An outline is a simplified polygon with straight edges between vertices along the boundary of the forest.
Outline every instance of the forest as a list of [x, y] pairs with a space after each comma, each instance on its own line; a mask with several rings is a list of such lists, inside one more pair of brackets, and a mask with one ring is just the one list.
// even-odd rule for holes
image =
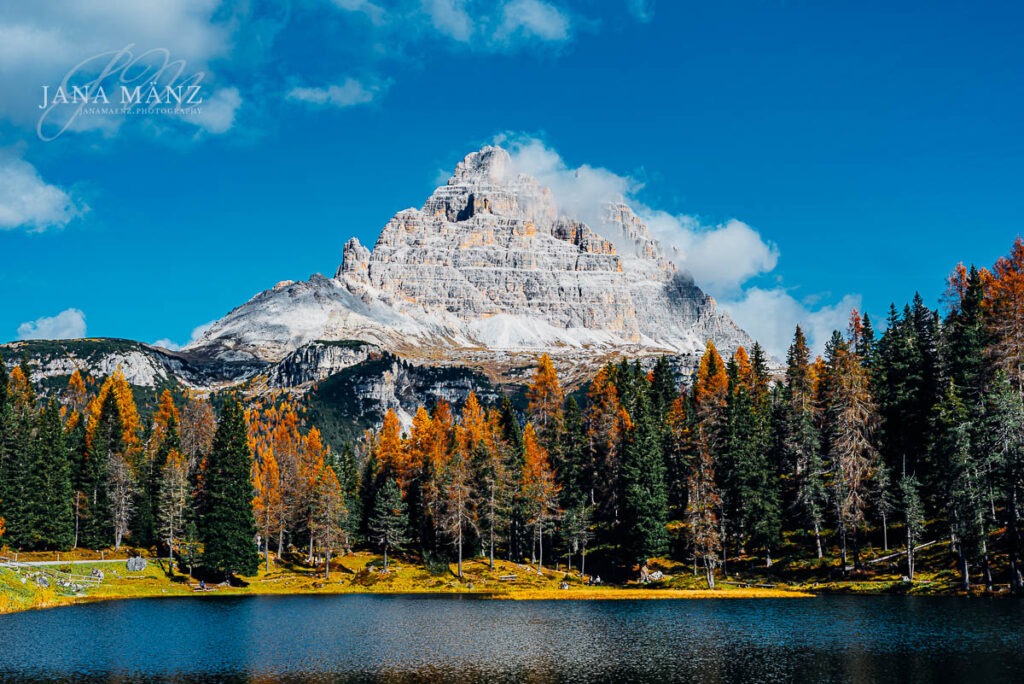
[[929, 309], [919, 295], [902, 308], [891, 307], [878, 333], [870, 317], [853, 310], [846, 331], [834, 331], [821, 356], [813, 355], [804, 332], [797, 326], [785, 359], [776, 367], [758, 344], [723, 358], [710, 342], [691, 378], [678, 378], [667, 358], [609, 364], [577, 392], [564, 389], [549, 357], [540, 357], [530, 382], [524, 411], [508, 401], [484, 406], [472, 393], [457, 410], [445, 402], [419, 408], [405, 428], [394, 410], [360, 440], [332, 449], [306, 417], [301, 397], [228, 393], [213, 398], [163, 392], [156, 405], [142, 412], [120, 371], [99, 381], [75, 371], [64, 388], [36, 388], [27, 361], [0, 366], [0, 543], [21, 551], [133, 546], [176, 557], [181, 566], [224, 576], [256, 574], [259, 565], [292, 553], [330, 572], [330, 559], [359, 547], [402, 557], [433, 566], [453, 564], [460, 576], [465, 558], [505, 558], [544, 567], [556, 564], [617, 579], [634, 579], [648, 559], [668, 557], [687, 563], [713, 587], [734, 563], [785, 573], [780, 557], [834, 558], [834, 576], [857, 576], [866, 547], [892, 549], [907, 582], [914, 580], [916, 552], [927, 540], [945, 539], [963, 590], [1000, 584], [1022, 594], [1021, 503], [1024, 488], [1024, 243], [1021, 238], [991, 269], [958, 266], [949, 277], [941, 311]]

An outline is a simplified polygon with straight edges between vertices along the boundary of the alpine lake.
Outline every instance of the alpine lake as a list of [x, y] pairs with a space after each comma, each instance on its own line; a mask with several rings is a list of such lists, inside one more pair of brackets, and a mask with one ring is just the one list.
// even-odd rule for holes
[[1024, 676], [1024, 603], [1012, 600], [878, 596], [826, 596], [806, 599], [684, 600], [493, 601], [447, 595], [272, 596], [163, 598], [100, 602], [0, 616], [0, 681], [239, 682], [586, 682], [1020, 682]]

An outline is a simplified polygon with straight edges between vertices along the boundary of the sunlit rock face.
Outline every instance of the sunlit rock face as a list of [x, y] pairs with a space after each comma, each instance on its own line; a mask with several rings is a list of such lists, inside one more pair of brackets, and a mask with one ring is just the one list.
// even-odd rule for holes
[[[593, 226], [561, 213], [551, 192], [528, 175], [514, 173], [508, 152], [498, 147], [486, 147], [465, 157], [446, 184], [436, 189], [421, 208], [401, 211], [385, 224], [372, 252], [352, 238], [344, 246], [341, 264], [333, 278], [317, 275], [303, 282], [286, 281], [259, 294], [211, 326], [186, 352], [236, 362], [244, 358], [276, 364], [312, 341], [360, 340], [408, 359], [459, 365], [514, 365], [522, 357], [545, 352], [567, 359], [594, 361], [615, 356], [679, 355], [693, 358], [710, 339], [726, 351], [752, 342], [689, 277], [678, 272], [640, 218], [624, 203], [594, 207], [601, 224]], [[275, 378], [285, 384], [288, 377], [314, 377], [292, 368]], [[339, 363], [340, 351], [316, 355], [330, 365]]]

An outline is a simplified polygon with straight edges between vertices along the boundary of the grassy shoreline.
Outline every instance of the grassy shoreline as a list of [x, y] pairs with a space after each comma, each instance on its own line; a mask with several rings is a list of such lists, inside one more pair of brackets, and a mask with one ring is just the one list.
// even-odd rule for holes
[[[826, 580], [828, 560], [791, 563], [785, 572], [771, 580], [745, 566], [742, 579], [731, 572], [712, 590], [684, 564], [660, 559], [651, 564], [666, 572], [666, 580], [650, 585], [637, 584], [589, 586], [578, 572], [546, 567], [540, 575], [534, 566], [498, 560], [492, 570], [485, 559], [477, 558], [465, 561], [461, 580], [454, 564], [431, 571], [417, 563], [401, 559], [393, 561], [387, 573], [382, 572], [382, 557], [362, 551], [333, 559], [328, 580], [317, 570], [300, 562], [273, 561], [269, 570], [262, 564], [257, 576], [244, 578], [247, 587], [211, 586], [207, 592], [196, 592], [198, 583], [179, 573], [169, 574], [167, 559], [147, 558], [147, 569], [133, 573], [126, 569], [127, 550], [116, 554], [83, 552], [55, 554], [20, 554], [22, 562], [46, 564], [48, 571], [62, 570], [88, 576], [97, 567], [106, 575], [101, 585], [87, 590], [84, 595], [62, 595], [55, 587], [41, 588], [30, 578], [0, 567], [0, 614], [104, 600], [192, 596], [299, 595], [408, 595], [425, 594], [454, 595], [495, 600], [610, 600], [806, 598], [824, 594], [953, 596], [967, 595], [958, 589], [956, 574], [952, 570], [936, 568], [910, 584], [895, 573], [875, 573], [870, 576]], [[1009, 592], [974, 591], [970, 595], [1002, 595]]]
[[[94, 568], [102, 569], [105, 577], [101, 585], [78, 595], [61, 594], [57, 589], [37, 586], [31, 570], [19, 572], [0, 568], [0, 614], [100, 601], [140, 598], [269, 595], [454, 595], [495, 600], [630, 600], [804, 598], [815, 594], [787, 587], [771, 588], [724, 586], [710, 591], [694, 578], [680, 577], [659, 585], [587, 586], [578, 572], [568, 573], [548, 568], [540, 575], [530, 566], [497, 560], [493, 571], [485, 560], [475, 559], [465, 562], [461, 581], [454, 565], [439, 573], [432, 573], [420, 565], [401, 562], [392, 564], [387, 573], [382, 572], [380, 557], [370, 553], [356, 553], [333, 561], [330, 577], [325, 580], [322, 573], [301, 565], [273, 563], [269, 572], [262, 565], [258, 576], [243, 578], [249, 586], [237, 587], [223, 585], [209, 586], [206, 591], [197, 591], [198, 583], [181, 574], [168, 575], [166, 559], [149, 559], [146, 569], [140, 572], [128, 572], [124, 558], [78, 562], [73, 565], [33, 566], [38, 570], [74, 569], [75, 574], [89, 575]], [[24, 559], [27, 563], [50, 562], [37, 557]], [[563, 581], [569, 588], [560, 588]]]

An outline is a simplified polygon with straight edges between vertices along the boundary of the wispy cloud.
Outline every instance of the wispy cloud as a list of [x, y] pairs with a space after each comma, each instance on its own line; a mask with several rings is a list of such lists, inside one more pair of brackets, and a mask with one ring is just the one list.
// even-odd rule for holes
[[52, 317], [41, 317], [35, 320], [22, 323], [17, 330], [18, 339], [22, 340], [37, 339], [73, 339], [85, 337], [86, 333], [86, 327], [85, 314], [77, 308], [68, 308]]
[[[41, 84], [58, 85], [68, 72], [84, 61], [81, 71], [83, 75], [96, 72], [119, 50], [131, 45], [136, 56], [150, 50], [166, 50], [171, 60], [182, 60], [188, 73], [204, 72], [207, 88], [216, 81], [210, 64], [215, 60], [229, 56], [233, 47], [233, 25], [224, 19], [220, 0], [165, 0], [161, 2], [137, 2], [126, 0], [99, 3], [74, 0], [52, 0], [38, 3], [5, 3], [0, 24], [0, 93], [0, 117], [26, 128], [34, 129], [39, 118], [40, 88]], [[122, 117], [94, 115], [78, 117], [69, 130], [78, 132], [96, 130], [108, 135], [117, 131], [125, 121]], [[181, 117], [181, 121], [204, 127], [202, 120]]]
[[68, 191], [44, 181], [33, 165], [11, 152], [0, 151], [0, 230], [22, 228], [35, 232], [53, 228], [61, 228], [86, 211], [85, 205]]
[[351, 78], [346, 78], [342, 83], [321, 87], [294, 87], [288, 93], [286, 97], [290, 100], [317, 106], [326, 106], [338, 108], [346, 108], [370, 103], [387, 89], [388, 83], [367, 83]]
[[510, 52], [536, 45], [557, 45], [573, 39], [573, 14], [564, 3], [551, 0], [407, 0], [389, 3], [387, 7], [364, 0], [332, 0], [332, 4], [340, 10], [369, 17], [383, 41], [392, 48], [398, 46], [405, 48], [420, 43], [441, 39], [450, 41], [459, 48], [477, 52]]
[[747, 290], [734, 300], [719, 301], [722, 307], [731, 314], [735, 321], [778, 358], [783, 358], [792, 340], [796, 325], [801, 325], [815, 353], [822, 353], [825, 345], [834, 330], [845, 330], [852, 308], [861, 308], [861, 296], [853, 294], [847, 294], [834, 304], [815, 308], [806, 301], [799, 301], [783, 288], [764, 289], [755, 287]]
[[163, 338], [155, 341], [152, 345], [174, 351], [179, 350], [199, 340], [203, 335], [216, 321], [210, 321], [194, 328], [191, 333], [190, 338], [187, 342], [183, 344], [177, 343], [168, 338]]
[[512, 0], [503, 7], [502, 13], [503, 17], [497, 35], [507, 41], [522, 39], [534, 39], [550, 42], [560, 42], [570, 39], [570, 21], [568, 15], [553, 5], [539, 0]]

